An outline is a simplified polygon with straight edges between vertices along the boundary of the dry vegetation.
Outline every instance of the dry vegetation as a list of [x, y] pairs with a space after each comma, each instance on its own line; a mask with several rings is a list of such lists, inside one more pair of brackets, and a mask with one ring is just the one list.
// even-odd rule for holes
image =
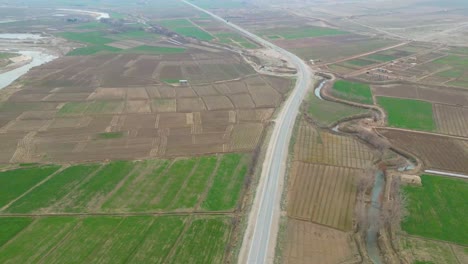
[[287, 226], [287, 232], [286, 245], [284, 259], [284, 263], [306, 264], [315, 263], [331, 264], [342, 263], [348, 261], [356, 261], [357, 249], [354, 245], [350, 234], [316, 224], [298, 220], [289, 220]]
[[395, 147], [400, 148], [407, 152], [412, 154], [421, 159], [427, 169], [438, 169], [444, 171], [450, 171], [464, 173], [468, 173], [468, 163], [466, 162], [468, 159], [468, 145], [467, 140], [457, 139], [440, 136], [408, 132], [395, 130], [379, 129], [378, 132], [390, 140], [390, 141]]
[[288, 216], [285, 238], [285, 248], [282, 259], [286, 263], [334, 263], [350, 261], [358, 261], [359, 257], [355, 243], [350, 232], [354, 231], [355, 223], [354, 215], [359, 182], [366, 169], [373, 165], [374, 154], [371, 149], [353, 137], [341, 136], [320, 130], [316, 128], [305, 120], [301, 120], [296, 131], [293, 160], [288, 183], [288, 190], [286, 211]]

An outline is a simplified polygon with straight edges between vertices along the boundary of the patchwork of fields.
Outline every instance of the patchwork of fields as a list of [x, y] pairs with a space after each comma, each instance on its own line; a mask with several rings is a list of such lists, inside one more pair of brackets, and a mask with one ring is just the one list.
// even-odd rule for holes
[[345, 136], [341, 136], [322, 131], [302, 119], [298, 125], [294, 142], [293, 162], [288, 181], [287, 204], [286, 208], [288, 219], [285, 236], [285, 250], [281, 259], [285, 263], [334, 263], [354, 260], [358, 254], [356, 246], [349, 232], [353, 230], [358, 181], [368, 168], [372, 167], [374, 155], [371, 149], [354, 138]]
[[84, 164], [68, 166], [53, 166], [27, 165], [23, 168], [0, 172], [0, 179], [2, 192], [0, 204], [0, 263], [34, 263], [38, 262], [55, 263], [79, 263], [88, 262], [111, 263], [123, 260], [142, 263], [222, 263], [229, 254], [227, 249], [231, 242], [231, 232], [236, 227], [232, 223], [235, 219], [234, 212], [239, 210], [240, 203], [246, 184], [251, 158], [249, 154], [227, 154], [167, 160], [117, 161], [104, 164]]
[[404, 131], [393, 130], [381, 128], [381, 129], [376, 130], [381, 134], [390, 140], [390, 141], [394, 146], [414, 155], [422, 161], [427, 169], [436, 169], [444, 171], [450, 171], [468, 174], [468, 163], [466, 162], [468, 159], [468, 140], [456, 139], [440, 136], [415, 133]]
[[[103, 55], [80, 57], [65, 57], [31, 71], [25, 76], [23, 88], [0, 104], [0, 135], [2, 151], [0, 162], [40, 162], [98, 161], [108, 159], [128, 159], [154, 157], [172, 157], [182, 155], [219, 153], [237, 151], [251, 151], [257, 147], [263, 135], [264, 128], [292, 85], [292, 79], [259, 75], [238, 56], [228, 53], [193, 53], [156, 56], [152, 55]], [[180, 79], [189, 80], [189, 85], [178, 85]], [[177, 84], [167, 84], [168, 80], [177, 80]]]

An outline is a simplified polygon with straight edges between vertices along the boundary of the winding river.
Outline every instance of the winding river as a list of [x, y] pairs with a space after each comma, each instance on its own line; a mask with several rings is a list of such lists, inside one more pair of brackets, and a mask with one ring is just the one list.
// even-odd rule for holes
[[[31, 58], [30, 62], [22, 66], [12, 70], [0, 74], [0, 90], [6, 87], [12, 83], [20, 77], [28, 72], [32, 68], [44, 64], [53, 60], [57, 58], [57, 56], [52, 55], [45, 53], [41, 51], [26, 50], [18, 51], [10, 50], [7, 52], [14, 52]], [[0, 34], [0, 39], [17, 40], [37, 39], [42, 38], [40, 35], [28, 34]]]

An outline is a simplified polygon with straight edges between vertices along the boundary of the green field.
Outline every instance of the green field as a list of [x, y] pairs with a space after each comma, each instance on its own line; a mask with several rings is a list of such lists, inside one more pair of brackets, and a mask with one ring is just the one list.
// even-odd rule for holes
[[108, 25], [104, 23], [98, 22], [89, 22], [81, 24], [75, 28], [82, 29], [89, 29], [93, 30], [100, 29], [104, 29], [108, 27]]
[[[120, 161], [114, 161], [104, 165], [94, 164], [86, 164], [71, 166], [54, 175], [5, 209], [2, 213], [14, 213], [69, 212], [75, 213], [90, 212], [149, 212], [172, 211], [200, 210], [207, 211], [231, 211], [235, 209], [239, 201], [244, 185], [245, 178], [248, 173], [250, 155], [234, 154], [226, 154], [172, 160]], [[57, 165], [37, 168], [19, 169], [3, 172], [0, 176], [3, 204], [4, 205], [20, 196], [34, 185], [59, 168]]]
[[390, 126], [411, 129], [429, 131], [434, 131], [436, 127], [433, 117], [433, 108], [431, 103], [423, 101], [407, 99], [384, 97], [378, 97], [378, 104], [384, 108], [388, 115], [388, 122]]
[[143, 30], [135, 29], [137, 30], [132, 30], [120, 33], [107, 35], [107, 37], [114, 39], [121, 40], [134, 39], [138, 40], [139, 39], [148, 39], [155, 40], [160, 38], [160, 35], [158, 35], [154, 33], [147, 32]]
[[43, 184], [12, 204], [6, 211], [10, 213], [22, 213], [35, 212], [42, 208], [46, 208], [64, 198], [68, 193], [72, 191], [80, 184], [91, 174], [96, 171], [99, 165], [77, 165], [67, 168], [54, 176]]
[[[224, 263], [223, 259], [225, 248], [225, 244], [221, 241], [227, 241], [229, 236], [229, 226], [225, 219], [221, 218], [213, 218], [211, 219], [197, 219], [193, 221], [190, 227], [182, 238], [181, 243], [177, 248], [173, 259], [170, 260], [170, 263], [198, 263], [202, 264], [207, 263]], [[199, 253], [203, 251], [203, 255]]]
[[350, 65], [362, 67], [371, 65], [376, 63], [373, 61], [371, 61], [363, 59], [354, 59], [352, 60], [346, 61], [346, 64], [350, 64]]
[[308, 99], [308, 106], [307, 111], [308, 115], [314, 119], [319, 125], [323, 127], [327, 127], [347, 117], [368, 114], [370, 113], [369, 110], [329, 101], [321, 100], [311, 93]]
[[10, 53], [0, 52], [0, 59], [7, 59], [18, 56], [19, 54], [14, 53]]
[[214, 37], [205, 31], [202, 30], [193, 24], [193, 23], [186, 19], [174, 19], [170, 20], [166, 20], [160, 21], [158, 23], [164, 27], [165, 27], [183, 36], [196, 38], [200, 40], [207, 41], [213, 40], [215, 38]]
[[7, 242], [13, 238], [22, 230], [28, 226], [32, 221], [32, 219], [28, 218], [19, 218], [21, 217], [16, 218], [12, 217], [13, 218], [0, 218], [0, 247], [1, 247]]
[[86, 109], [85, 112], [87, 114], [95, 114], [100, 113], [105, 114], [105, 113], [109, 114], [114, 113], [118, 113], [122, 111], [124, 107], [124, 102], [116, 101], [115, 102], [111, 101], [96, 101], [88, 104]]
[[192, 2], [197, 5], [201, 7], [210, 9], [211, 8], [225, 8], [223, 9], [230, 8], [242, 8], [247, 6], [248, 2], [240, 0], [225, 0], [221, 1], [217, 0], [193, 0]]
[[247, 40], [247, 39], [240, 35], [236, 33], [217, 33], [219, 34], [215, 34], [215, 36], [221, 43], [226, 44], [234, 45], [249, 49], [254, 49], [259, 47], [255, 44]]
[[468, 202], [468, 182], [465, 180], [446, 178], [438, 176], [423, 175], [421, 176], [423, 187], [407, 186], [403, 188], [406, 197], [408, 201], [406, 207], [409, 213], [408, 217], [402, 222], [402, 229], [411, 234], [441, 240], [453, 242], [467, 246], [468, 244], [468, 220]]
[[121, 138], [125, 135], [124, 134], [123, 132], [103, 132], [105, 133], [100, 133], [98, 134], [98, 138], [103, 139], [112, 139]]
[[121, 50], [121, 49], [109, 46], [103, 45], [94, 45], [92, 46], [91, 46], [80, 48], [75, 49], [66, 54], [68, 55], [66, 56], [83, 56], [96, 54], [101, 53], [115, 53], [123, 50]]
[[[1, 226], [7, 230], [15, 230], [17, 235], [13, 237], [8, 233], [0, 232], [0, 241], [10, 241], [0, 249], [0, 263], [13, 263], [129, 263], [222, 263], [229, 239], [230, 230], [228, 218], [221, 217], [211, 218], [197, 218], [192, 221], [187, 221], [188, 216], [179, 216], [157, 217], [149, 216], [127, 217], [51, 217], [37, 218], [30, 224], [33, 218], [0, 218]], [[187, 229], [184, 233], [183, 228]]]
[[373, 104], [372, 93], [369, 85], [361, 83], [357, 83], [343, 80], [339, 80], [334, 83], [332, 89], [332, 93], [335, 97], [350, 101], [352, 101], [364, 104], [369, 104], [369, 105]]
[[23, 169], [19, 169], [2, 172], [0, 172], [0, 208], [6, 205], [13, 200], [40, 182], [45, 179], [50, 175], [58, 170], [61, 166], [43, 166], [37, 167]]
[[458, 78], [463, 76], [464, 72], [465, 71], [452, 69], [450, 70], [445, 71], [438, 73], [437, 72], [437, 76], [451, 78]]
[[397, 57], [391, 55], [379, 54], [372, 54], [365, 57], [363, 58], [366, 59], [370, 59], [375, 60], [381, 62], [386, 62], [391, 61], [397, 59]]
[[259, 31], [258, 33], [264, 36], [280, 36], [286, 39], [296, 39], [316, 37], [329, 36], [348, 34], [348, 32], [343, 31], [331, 28], [318, 27], [314, 27], [308, 26], [309, 27], [295, 28], [280, 28], [264, 30]]
[[[193, 215], [192, 211], [233, 211], [239, 203], [251, 157], [246, 154], [224, 154], [167, 160], [161, 159], [134, 161], [114, 161], [102, 164], [87, 164], [71, 165], [50, 177], [40, 185], [24, 194], [34, 184], [60, 167], [53, 166], [21, 168], [0, 173], [0, 190], [2, 199], [9, 201], [22, 196], [0, 212], [0, 256], [0, 263], [184, 263], [224, 263], [231, 235], [233, 217], [229, 216], [205, 216]], [[177, 212], [178, 216], [155, 216], [156, 212], [167, 213]], [[61, 213], [77, 213], [80, 215], [56, 216]], [[33, 214], [35, 217], [25, 217], [24, 214]], [[20, 213], [23, 217], [12, 217]]]
[[182, 53], [186, 51], [186, 49], [184, 48], [163, 47], [150, 46], [143, 45], [138, 47], [126, 50], [125, 53], [134, 53], [153, 54], [169, 54]]
[[84, 102], [68, 102], [58, 111], [58, 115], [60, 116], [79, 115], [83, 114], [88, 106], [88, 103]]
[[109, 38], [103, 37], [103, 33], [98, 31], [93, 31], [95, 32], [66, 32], [58, 34], [61, 37], [65, 38], [69, 40], [97, 45], [102, 45], [110, 43], [115, 41]]
[[206, 199], [202, 205], [203, 209], [216, 211], [231, 210], [237, 203], [244, 181], [248, 169], [246, 164], [242, 162], [243, 156], [240, 154], [230, 154], [223, 157], [214, 178], [213, 186], [209, 191]]
[[442, 64], [447, 65], [455, 66], [460, 67], [468, 67], [468, 62], [467, 57], [463, 56], [449, 55], [448, 56], [435, 60], [434, 63]]

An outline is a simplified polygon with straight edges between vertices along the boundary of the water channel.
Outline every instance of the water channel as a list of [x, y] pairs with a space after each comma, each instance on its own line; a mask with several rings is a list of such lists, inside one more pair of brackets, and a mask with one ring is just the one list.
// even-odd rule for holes
[[[17, 53], [30, 58], [30, 62], [17, 68], [0, 74], [0, 90], [6, 87], [12, 83], [20, 77], [28, 72], [32, 68], [44, 64], [53, 60], [57, 58], [56, 56], [45, 53], [41, 51], [35, 50], [15, 50], [11, 49], [6, 52], [12, 52]], [[0, 39], [15, 40], [26, 40], [31, 39], [36, 40], [42, 38], [40, 35], [32, 34], [0, 34]]]
[[367, 231], [366, 240], [366, 246], [368, 255], [371, 260], [374, 264], [379, 264], [383, 263], [382, 258], [381, 260], [380, 250], [378, 246], [378, 239], [379, 225], [381, 209], [381, 202], [382, 192], [384, 188], [385, 184], [385, 176], [383, 170], [378, 170], [375, 175], [375, 180], [371, 195], [371, 205], [368, 210], [368, 219], [369, 227]]
[[321, 95], [321, 91], [326, 83], [327, 81], [328, 80], [323, 80], [319, 85], [314, 91], [316, 97], [321, 100], [324, 100]]

